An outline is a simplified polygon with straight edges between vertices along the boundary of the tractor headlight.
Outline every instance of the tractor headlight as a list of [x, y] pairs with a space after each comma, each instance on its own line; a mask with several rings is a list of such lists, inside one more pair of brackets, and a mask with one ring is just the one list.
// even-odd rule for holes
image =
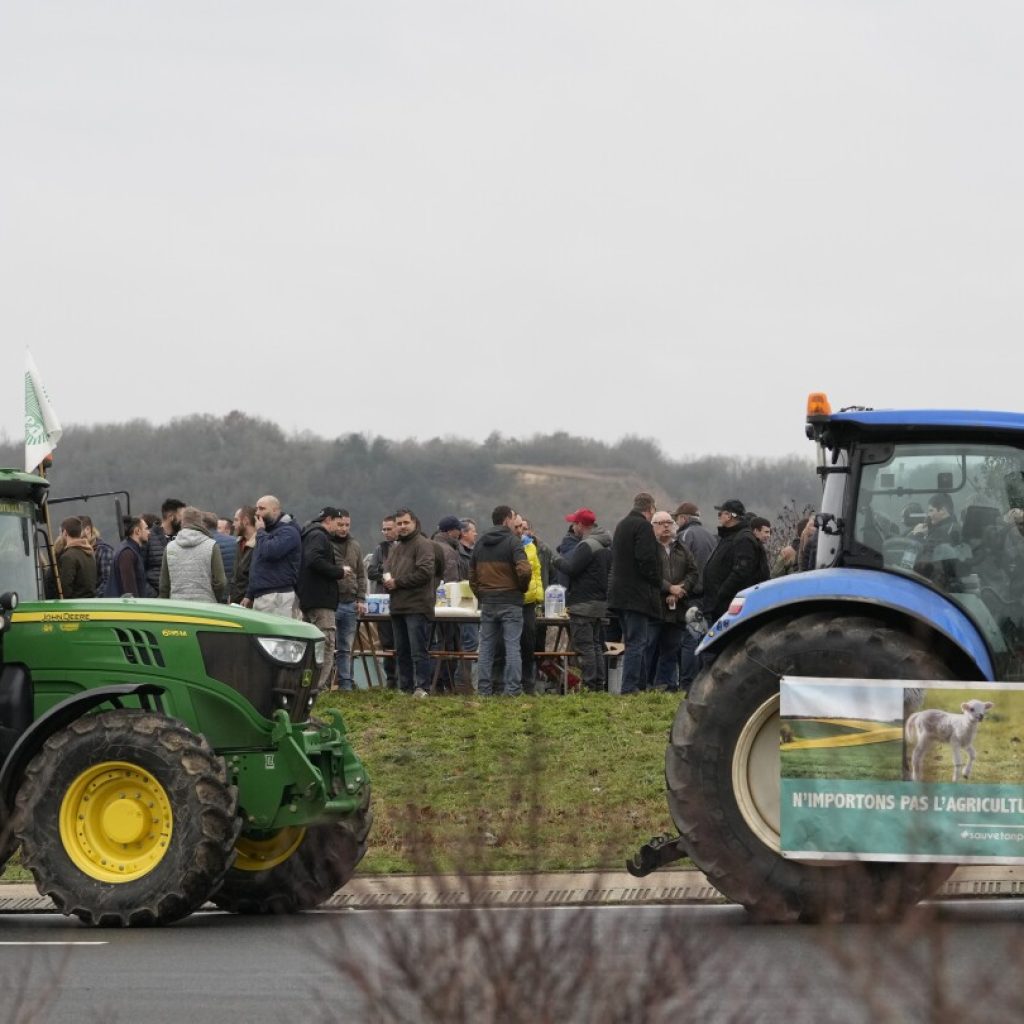
[[322, 665], [324, 661], [326, 642], [325, 640], [319, 640], [314, 642], [314, 660], [316, 665]]
[[306, 641], [271, 637], [257, 637], [258, 641], [263, 650], [273, 659], [283, 664], [294, 665], [301, 662], [306, 653], [307, 647]]

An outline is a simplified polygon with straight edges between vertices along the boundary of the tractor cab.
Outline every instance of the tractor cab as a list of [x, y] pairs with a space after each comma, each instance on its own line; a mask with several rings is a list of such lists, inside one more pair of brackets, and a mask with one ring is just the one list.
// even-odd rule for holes
[[971, 620], [988, 645], [997, 679], [1024, 679], [1024, 417], [1020, 414], [953, 411], [880, 411], [857, 409], [831, 413], [823, 396], [817, 396], [821, 404], [809, 403], [808, 433], [819, 444], [819, 471], [825, 482], [819, 525], [818, 565], [879, 570], [915, 581], [953, 601]]
[[41, 477], [5, 469], [0, 471], [0, 591], [16, 591], [25, 601], [43, 596], [43, 573], [49, 566], [51, 559], [44, 531], [38, 525], [48, 487], [47, 481]]

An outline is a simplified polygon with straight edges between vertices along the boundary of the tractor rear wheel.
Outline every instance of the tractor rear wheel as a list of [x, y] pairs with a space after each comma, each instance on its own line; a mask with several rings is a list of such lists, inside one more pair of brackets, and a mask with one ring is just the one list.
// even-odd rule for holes
[[348, 822], [302, 828], [286, 828], [267, 835], [242, 835], [237, 844], [238, 856], [212, 900], [222, 909], [241, 914], [289, 914], [312, 909], [320, 905], [349, 880], [366, 851], [366, 840], [373, 814], [365, 809]]
[[228, 783], [225, 765], [201, 738], [179, 721], [150, 711], [123, 709], [82, 717], [49, 738], [30, 763], [17, 796], [14, 825], [25, 866], [33, 873], [39, 893], [49, 896], [60, 911], [93, 926], [163, 925], [186, 916], [204, 904], [231, 864], [239, 828], [236, 790]]
[[726, 651], [701, 673], [676, 715], [666, 756], [669, 809], [682, 837], [681, 846], [721, 893], [746, 907], [757, 919], [772, 921], [881, 920], [894, 917], [934, 891], [951, 875], [956, 865], [929, 863], [834, 862], [828, 866], [785, 859], [780, 854], [779, 680], [782, 675], [926, 680], [953, 679], [949, 668], [922, 640], [867, 617], [817, 613], [767, 624]]

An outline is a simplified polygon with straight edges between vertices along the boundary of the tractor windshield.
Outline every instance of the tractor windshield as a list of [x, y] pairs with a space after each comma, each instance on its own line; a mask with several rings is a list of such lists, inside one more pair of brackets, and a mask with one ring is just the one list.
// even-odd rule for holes
[[16, 591], [24, 601], [37, 599], [37, 574], [34, 553], [34, 508], [32, 502], [4, 499], [0, 501], [0, 591]]
[[854, 543], [880, 556], [885, 569], [928, 581], [963, 607], [986, 636], [995, 656], [999, 679], [1024, 678], [1024, 452], [1007, 446], [954, 444], [898, 444], [881, 451], [866, 452], [861, 464], [853, 534]]

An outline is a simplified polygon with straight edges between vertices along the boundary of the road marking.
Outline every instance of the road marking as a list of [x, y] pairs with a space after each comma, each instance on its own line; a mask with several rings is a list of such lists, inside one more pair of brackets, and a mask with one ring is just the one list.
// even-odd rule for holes
[[15, 946], [103, 946], [110, 943], [106, 941], [26, 941], [0, 941], [0, 946], [4, 947]]

